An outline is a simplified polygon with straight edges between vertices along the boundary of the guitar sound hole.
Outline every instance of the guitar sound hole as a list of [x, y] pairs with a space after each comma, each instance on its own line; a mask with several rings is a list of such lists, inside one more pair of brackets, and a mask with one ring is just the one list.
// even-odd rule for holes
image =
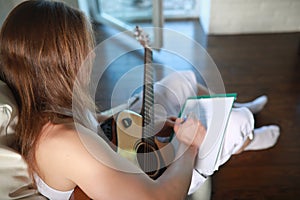
[[140, 166], [145, 173], [150, 177], [154, 179], [156, 179], [158, 175], [160, 173], [159, 171], [161, 167], [160, 164], [160, 159], [155, 147], [149, 144], [143, 142], [138, 145], [136, 150], [137, 154], [137, 159]]

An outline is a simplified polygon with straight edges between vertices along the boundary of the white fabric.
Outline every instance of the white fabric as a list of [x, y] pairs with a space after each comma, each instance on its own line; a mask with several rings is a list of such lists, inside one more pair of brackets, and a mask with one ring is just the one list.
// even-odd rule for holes
[[[220, 158], [217, 162], [219, 167], [229, 160], [231, 156], [239, 150], [242, 146], [248, 137], [252, 132], [254, 128], [254, 119], [252, 113], [246, 108], [233, 108], [229, 118], [227, 128], [226, 127], [225, 137], [221, 154]], [[192, 179], [190, 187], [188, 194], [194, 193], [202, 184], [206, 179], [195, 170], [194, 169]]]
[[27, 169], [27, 165], [20, 154], [8, 147], [0, 144], [0, 200], [7, 199], [17, 199], [36, 194], [38, 192], [30, 187], [31, 181]]
[[34, 178], [36, 182], [37, 187], [39, 192], [46, 197], [51, 200], [69, 200], [74, 190], [66, 191], [59, 191], [54, 189], [49, 186], [36, 174], [34, 174]]
[[0, 80], [0, 200], [15, 199], [25, 199], [29, 200], [46, 199], [38, 194], [37, 190], [33, 189], [27, 168], [27, 164], [22, 157], [17, 151], [12, 148], [12, 145], [15, 139], [15, 128], [17, 121], [17, 106], [15, 101], [13, 95], [8, 87], [4, 82]]
[[263, 126], [259, 128], [254, 129], [254, 136], [250, 144], [245, 147], [244, 151], [255, 150], [260, 150], [267, 149], [272, 147], [276, 144], [278, 139], [280, 135], [280, 127], [276, 125], [270, 125], [266, 126]]
[[24, 200], [45, 200], [46, 198], [39, 194], [37, 190], [32, 187], [32, 182], [29, 176], [27, 169], [27, 164], [19, 153], [12, 149], [4, 145], [0, 145], [0, 199], [3, 200], [21, 199]]
[[8, 87], [4, 82], [0, 80], [0, 144], [10, 146], [14, 140], [13, 136], [15, 129], [15, 128], [17, 121], [17, 105], [14, 99], [13, 95]]
[[[154, 89], [154, 102], [159, 105], [160, 109], [156, 110], [155, 111], [156, 118], [164, 118], [167, 116], [178, 116], [179, 112], [185, 101], [188, 97], [197, 95], [197, 83], [195, 75], [192, 71], [182, 71], [178, 72], [174, 72], [155, 84]], [[246, 108], [233, 108], [230, 116], [225, 134], [224, 146], [222, 150], [220, 159], [218, 162], [219, 166], [225, 163], [237, 150], [241, 148], [245, 141], [252, 132], [254, 128], [254, 119], [252, 113]], [[194, 169], [193, 176], [188, 194], [191, 194], [197, 190], [197, 189], [207, 180]], [[142, 101], [138, 102], [132, 106], [132, 110], [139, 112], [142, 106]]]
[[[181, 108], [185, 102], [186, 98], [192, 96], [197, 96], [197, 83], [195, 75], [192, 71], [181, 71], [179, 72], [174, 72], [164, 78], [160, 81], [156, 82], [154, 86], [154, 90], [155, 96], [154, 94], [155, 112], [156, 118], [164, 118], [167, 116], [178, 116]], [[139, 101], [134, 104], [130, 109], [134, 111], [139, 113], [142, 107], [142, 98], [139, 98]], [[139, 95], [142, 97], [142, 94]]]

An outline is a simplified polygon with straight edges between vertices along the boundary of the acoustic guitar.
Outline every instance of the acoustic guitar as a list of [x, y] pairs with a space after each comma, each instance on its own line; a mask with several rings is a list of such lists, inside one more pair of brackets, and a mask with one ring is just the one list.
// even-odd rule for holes
[[145, 34], [141, 28], [137, 26], [135, 30], [135, 34], [136, 38], [144, 48], [144, 60], [143, 101], [141, 113], [139, 114], [129, 110], [122, 111], [104, 122], [100, 126], [106, 136], [110, 141], [114, 150], [118, 152], [121, 156], [125, 157], [137, 165], [152, 179], [156, 179], [166, 170], [166, 165], [170, 162], [174, 155], [174, 151], [171, 145], [167, 145], [158, 141], [155, 136], [154, 111], [154, 93], [153, 89], [154, 79], [154, 69], [152, 65], [153, 53], [149, 45], [149, 37]]

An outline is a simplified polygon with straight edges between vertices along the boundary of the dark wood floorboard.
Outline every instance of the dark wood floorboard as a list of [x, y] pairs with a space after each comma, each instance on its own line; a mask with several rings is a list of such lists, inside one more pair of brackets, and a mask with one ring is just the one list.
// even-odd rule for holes
[[[278, 143], [273, 149], [251, 152], [245, 152], [237, 156], [234, 156], [213, 175], [212, 200], [227, 199], [298, 199], [300, 195], [300, 33], [265, 34], [249, 35], [215, 36], [206, 36], [197, 22], [167, 22], [166, 27], [179, 31], [194, 39], [208, 50], [209, 54], [217, 65], [223, 79], [226, 92], [238, 92], [238, 101], [242, 102], [250, 100], [262, 94], [268, 94], [269, 101], [264, 110], [255, 116], [257, 127], [270, 124], [278, 124], [281, 128], [281, 135]], [[143, 62], [140, 53], [134, 52], [117, 59], [105, 72], [99, 83], [96, 98], [99, 105], [104, 109], [110, 108], [110, 94], [119, 78], [135, 66]], [[99, 24], [96, 28], [97, 39], [98, 43], [118, 32], [113, 29]], [[162, 60], [179, 64], [182, 69], [190, 69], [189, 64], [182, 61], [176, 61], [173, 55], [164, 55]], [[141, 75], [137, 74], [131, 81], [141, 81]], [[125, 96], [120, 94], [120, 102], [124, 101]], [[105, 54], [113, 54], [115, 51], [111, 50]], [[181, 41], [176, 41], [179, 46]]]
[[207, 48], [220, 69], [227, 91], [238, 92], [240, 101], [245, 101], [261, 94], [267, 94], [269, 98], [269, 102], [264, 110], [256, 116], [256, 127], [274, 123], [281, 125], [281, 135], [278, 144], [270, 150], [253, 152], [245, 152], [239, 156], [235, 156], [221, 168], [213, 177], [213, 199], [297, 199], [300, 194], [300, 158], [299, 156], [300, 150], [300, 68], [299, 45], [300, 33], [286, 34], [236, 36], [220, 37], [208, 37]]

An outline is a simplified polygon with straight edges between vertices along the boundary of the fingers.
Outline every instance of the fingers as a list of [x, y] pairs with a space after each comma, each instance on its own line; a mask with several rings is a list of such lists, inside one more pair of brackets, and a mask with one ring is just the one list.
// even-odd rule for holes
[[181, 124], [184, 120], [180, 118], [177, 118], [174, 124], [174, 129], [175, 133], [177, 133]]
[[181, 119], [177, 119], [175, 123], [174, 130], [179, 141], [180, 141], [187, 145], [192, 145], [197, 147], [198, 149], [202, 143], [206, 133], [206, 130], [199, 120], [191, 118], [186, 119], [188, 120]]

